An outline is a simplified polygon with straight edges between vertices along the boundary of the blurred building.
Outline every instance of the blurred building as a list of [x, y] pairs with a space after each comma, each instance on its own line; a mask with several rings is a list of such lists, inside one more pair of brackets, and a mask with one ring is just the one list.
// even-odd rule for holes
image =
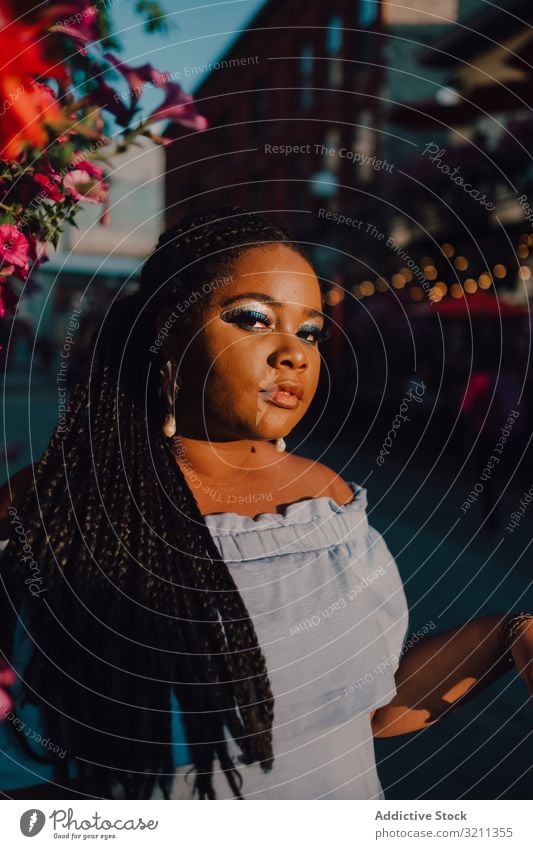
[[[308, 223], [301, 221], [302, 230], [312, 233], [316, 230], [316, 212], [321, 205], [349, 207], [354, 183], [366, 188], [371, 187], [381, 149], [379, 93], [383, 75], [375, 64], [381, 41], [378, 4], [370, 0], [333, 0], [326, 5], [270, 0], [257, 14], [214, 65], [212, 71], [194, 92], [200, 110], [210, 119], [210, 130], [190, 137], [177, 127], [167, 133], [176, 141], [167, 149], [167, 215], [171, 221], [184, 211], [228, 202], [257, 209], [300, 209], [310, 215]], [[353, 152], [361, 154], [362, 163], [353, 161]]]
[[[457, 283], [461, 296], [479, 290], [479, 276], [488, 273], [493, 283], [527, 298], [528, 271], [515, 262], [500, 223], [509, 224], [516, 249], [524, 235], [524, 203], [517, 199], [527, 193], [532, 181], [526, 137], [531, 130], [531, 50], [530, 5], [524, 0], [508, 1], [503, 9], [475, 0], [407, 0], [403, 3], [335, 0], [322, 7], [268, 0], [213, 66], [194, 93], [201, 111], [210, 119], [210, 130], [193, 136], [175, 126], [168, 130], [173, 142], [167, 149], [166, 197], [168, 222], [187, 212], [223, 203], [281, 211], [302, 238], [311, 241], [319, 269], [331, 280], [349, 275], [348, 288], [373, 283], [354, 292], [360, 298], [396, 286], [399, 299], [421, 300], [436, 281], [448, 292]], [[410, 260], [411, 270], [404, 282], [397, 276]], [[441, 244], [453, 247], [454, 255], [442, 256]], [[473, 189], [469, 195], [457, 182], [458, 176]], [[391, 239], [389, 251], [378, 244]]]

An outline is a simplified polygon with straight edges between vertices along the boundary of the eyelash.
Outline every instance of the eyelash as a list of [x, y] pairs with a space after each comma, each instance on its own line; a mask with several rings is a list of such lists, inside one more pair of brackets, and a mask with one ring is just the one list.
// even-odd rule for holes
[[[236, 324], [249, 330], [260, 330], [260, 328], [253, 328], [248, 325], [259, 321], [268, 326], [272, 325], [272, 320], [265, 314], [255, 310], [247, 308], [236, 308], [225, 313], [220, 317], [225, 321]], [[309, 340], [300, 336], [305, 343], [315, 345], [328, 339], [330, 335], [330, 331], [326, 328], [320, 328], [310, 324], [307, 328], [303, 328], [303, 331], [306, 335], [313, 334], [315, 339]], [[301, 333], [301, 328], [297, 335]]]

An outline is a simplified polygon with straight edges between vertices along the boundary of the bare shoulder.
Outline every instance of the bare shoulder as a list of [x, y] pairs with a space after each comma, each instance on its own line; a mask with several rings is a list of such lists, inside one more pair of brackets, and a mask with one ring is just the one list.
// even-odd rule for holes
[[354, 494], [344, 479], [328, 466], [315, 460], [297, 455], [291, 454], [291, 471], [300, 476], [307, 489], [312, 493], [313, 497], [328, 496], [341, 505], [352, 501]]

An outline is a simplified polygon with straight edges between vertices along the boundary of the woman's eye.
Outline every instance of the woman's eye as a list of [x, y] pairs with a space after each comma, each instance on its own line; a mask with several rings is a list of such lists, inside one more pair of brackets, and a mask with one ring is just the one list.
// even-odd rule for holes
[[247, 315], [245, 319], [245, 323], [249, 324], [255, 327], [259, 324], [269, 327], [271, 323], [268, 317], [263, 314], [251, 312]]
[[271, 319], [266, 315], [259, 311], [241, 308], [229, 311], [221, 315], [221, 319], [229, 323], [233, 323], [251, 329], [262, 329], [257, 325], [261, 325], [268, 327], [272, 324]]
[[[224, 322], [235, 324], [240, 327], [247, 330], [260, 330], [272, 327], [274, 323], [271, 317], [260, 310], [243, 307], [231, 309], [219, 316]], [[330, 335], [329, 329], [312, 325], [308, 325], [300, 328], [296, 333], [297, 337], [309, 344], [315, 345], [326, 340]]]
[[302, 328], [299, 330], [297, 335], [305, 341], [315, 345], [328, 339], [330, 335], [329, 329], [323, 327], [321, 328], [315, 326], [311, 326], [307, 328]]

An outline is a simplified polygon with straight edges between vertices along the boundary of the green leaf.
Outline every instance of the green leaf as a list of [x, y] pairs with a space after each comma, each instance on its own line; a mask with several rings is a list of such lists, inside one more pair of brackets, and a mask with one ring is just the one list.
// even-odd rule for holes
[[137, 0], [134, 11], [138, 14], [146, 17], [144, 28], [147, 33], [152, 34], [157, 32], [165, 34], [169, 32], [169, 27], [165, 11], [157, 1], [153, 0]]

